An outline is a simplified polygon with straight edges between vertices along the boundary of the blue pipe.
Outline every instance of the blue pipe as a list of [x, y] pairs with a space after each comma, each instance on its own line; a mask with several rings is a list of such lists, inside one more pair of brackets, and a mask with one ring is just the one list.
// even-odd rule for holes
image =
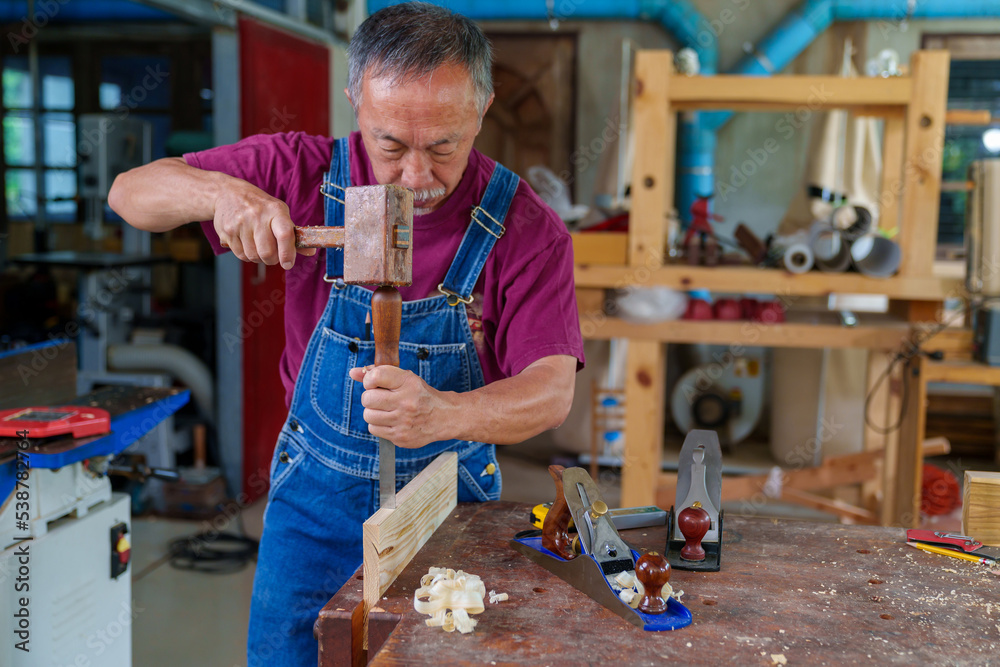
[[[690, 0], [553, 0], [550, 13], [549, 3], [544, 0], [445, 0], [435, 3], [475, 20], [545, 20], [556, 19], [561, 21], [578, 20], [641, 20], [658, 22], [682, 44], [698, 52], [703, 73], [716, 74], [718, 52], [717, 39], [708, 22], [696, 9]], [[405, 0], [368, 0], [367, 6], [369, 14], [392, 5], [399, 4]]]
[[[31, 22], [34, 28], [41, 28], [50, 23], [57, 24], [84, 23], [124, 21], [160, 21], [177, 20], [172, 14], [128, 0], [54, 0], [48, 3], [35, 1], [35, 19]], [[26, 0], [8, 1], [0, 3], [0, 22], [15, 24], [15, 30], [9, 35], [18, 35], [16, 27], [21, 25], [27, 18], [28, 9]]]
[[[641, 20], [657, 22], [683, 46], [692, 48], [698, 53], [701, 73], [708, 75], [717, 73], [718, 53], [717, 36], [710, 23], [697, 10], [689, 0], [554, 0], [551, 15], [546, 0], [515, 0], [498, 2], [486, 0], [448, 0], [439, 3], [456, 12], [477, 20], [587, 20], [602, 19]], [[700, 112], [685, 113], [679, 132], [678, 206], [682, 220], [690, 220], [690, 208], [697, 194], [711, 194], [714, 190], [713, 165], [716, 142], [716, 133], [705, 129], [699, 120]], [[368, 0], [369, 14], [402, 0]]]

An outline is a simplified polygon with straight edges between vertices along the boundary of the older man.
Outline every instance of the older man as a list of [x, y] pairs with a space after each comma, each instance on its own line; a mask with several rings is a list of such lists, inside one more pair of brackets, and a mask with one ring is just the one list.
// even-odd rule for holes
[[[110, 194], [110, 205], [135, 227], [161, 232], [198, 219], [217, 252], [229, 247], [241, 260], [281, 265], [286, 271], [286, 341], [280, 369], [290, 408], [276, 448], [252, 602], [249, 644], [249, 664], [300, 665], [316, 660], [311, 630], [317, 611], [361, 563], [361, 523], [377, 509], [377, 438], [382, 435], [403, 449], [397, 455], [398, 488], [444, 450], [459, 453], [459, 501], [497, 500], [501, 484], [494, 444], [514, 444], [563, 422], [572, 402], [574, 373], [584, 361], [573, 288], [571, 241], [558, 217], [513, 173], [471, 148], [493, 96], [491, 45], [470, 20], [429, 4], [409, 3], [377, 11], [359, 29], [350, 43], [349, 96], [361, 131], [339, 140], [294, 133], [251, 137], [236, 144], [153, 163], [119, 176]], [[400, 367], [371, 367], [374, 346], [366, 325], [370, 310], [370, 292], [340, 281], [342, 257], [338, 252], [295, 251], [292, 225], [343, 224], [342, 188], [388, 182], [415, 190], [413, 285], [404, 288]]]

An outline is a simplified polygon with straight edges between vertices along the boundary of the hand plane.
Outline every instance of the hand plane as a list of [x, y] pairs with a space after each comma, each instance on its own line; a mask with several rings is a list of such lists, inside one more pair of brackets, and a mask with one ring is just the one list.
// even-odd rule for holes
[[[665, 631], [686, 627], [692, 623], [692, 613], [674, 598], [660, 598], [660, 591], [669, 578], [669, 565], [664, 557], [651, 551], [642, 557], [622, 540], [608, 514], [608, 508], [594, 482], [585, 469], [550, 466], [549, 471], [556, 484], [556, 498], [552, 508], [546, 515], [542, 530], [527, 530], [514, 535], [510, 546], [634, 625], [648, 631]], [[622, 572], [642, 583], [645, 594], [636, 596], [636, 607], [626, 603], [619, 595], [622, 591]], [[567, 529], [571, 518], [579, 531], [574, 541]]]

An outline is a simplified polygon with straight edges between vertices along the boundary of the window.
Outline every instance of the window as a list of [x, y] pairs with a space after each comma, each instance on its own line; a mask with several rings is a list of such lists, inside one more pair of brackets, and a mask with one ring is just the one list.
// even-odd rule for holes
[[28, 219], [37, 217], [39, 204], [43, 201], [46, 220], [74, 221], [77, 213], [76, 158], [75, 88], [70, 56], [43, 56], [39, 58], [40, 87], [38, 105], [41, 114], [35, 112], [36, 100], [26, 56], [4, 57], [2, 75], [3, 136], [4, 140], [3, 167], [7, 213], [10, 219]]

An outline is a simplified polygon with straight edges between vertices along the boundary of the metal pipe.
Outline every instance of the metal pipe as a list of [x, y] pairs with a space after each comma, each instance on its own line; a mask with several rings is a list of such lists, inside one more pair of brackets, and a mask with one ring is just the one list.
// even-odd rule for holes
[[858, 271], [866, 276], [884, 278], [894, 275], [898, 269], [901, 262], [901, 251], [898, 244], [877, 234], [870, 234], [860, 237], [851, 244], [851, 254], [854, 266]]

